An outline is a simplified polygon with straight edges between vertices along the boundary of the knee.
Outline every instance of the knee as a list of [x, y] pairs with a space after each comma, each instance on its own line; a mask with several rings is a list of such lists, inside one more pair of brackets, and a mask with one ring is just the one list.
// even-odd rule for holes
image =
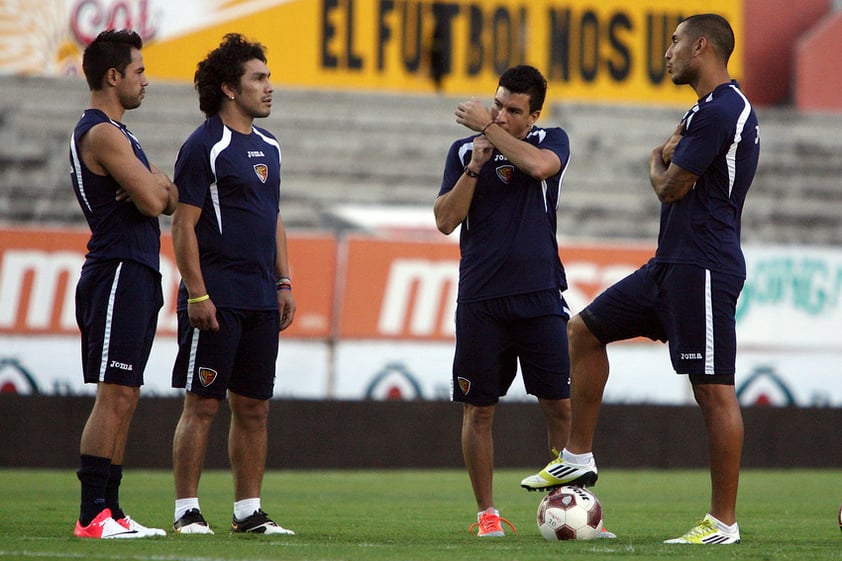
[[571, 418], [571, 399], [563, 399], [559, 401], [559, 403], [556, 412], [556, 418], [561, 422], [565, 423], [569, 423]]
[[538, 400], [542, 410], [548, 423], [552, 425], [566, 425], [570, 422], [571, 412], [571, 401], [569, 398], [559, 399], [543, 399], [539, 398]]
[[476, 406], [469, 404], [465, 404], [463, 411], [463, 421], [465, 425], [472, 427], [475, 429], [486, 429], [490, 428], [493, 422], [495, 408], [492, 406]]
[[185, 398], [183, 416], [192, 418], [192, 419], [204, 422], [210, 422], [215, 416], [218, 411], [221, 401], [214, 398], [202, 397], [192, 393], [188, 393]]
[[268, 419], [269, 411], [269, 400], [241, 399], [231, 399], [230, 403], [233, 417], [240, 423], [247, 423], [253, 425], [265, 425]]
[[568, 323], [567, 327], [569, 344], [571, 348], [595, 347], [602, 346], [582, 319], [580, 315], [575, 315]]
[[727, 384], [697, 383], [692, 386], [695, 400], [703, 411], [720, 411], [730, 409], [739, 409], [739, 402], [736, 396], [736, 388], [732, 385]]
[[140, 390], [138, 387], [132, 387], [115, 384], [101, 384], [97, 392], [96, 401], [96, 405], [108, 409], [117, 417], [122, 418], [133, 412], [139, 400]]

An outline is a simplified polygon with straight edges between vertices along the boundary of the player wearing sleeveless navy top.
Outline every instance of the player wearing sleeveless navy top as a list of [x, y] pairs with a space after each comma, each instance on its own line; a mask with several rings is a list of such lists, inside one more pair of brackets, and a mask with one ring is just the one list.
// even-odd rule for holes
[[121, 123], [111, 119], [99, 109], [90, 108], [85, 110], [74, 131], [71, 146], [71, 169], [74, 191], [91, 231], [91, 237], [87, 245], [86, 266], [116, 260], [130, 260], [159, 271], [160, 231], [158, 217], [144, 215], [136, 206], [117, 199], [115, 195], [122, 187], [113, 176], [93, 173], [79, 157], [81, 140], [90, 129], [100, 124], [105, 124], [115, 127], [128, 140], [135, 156], [149, 170], [149, 162], [137, 138]]
[[81, 332], [84, 381], [97, 384], [97, 399], [81, 435], [79, 477], [82, 489], [80, 516], [73, 534], [86, 538], [134, 538], [165, 534], [161, 529], [146, 528], [123, 513], [118, 498], [127, 436], [156, 330], [158, 313], [163, 304], [159, 263], [160, 241], [159, 214], [173, 214], [177, 200], [177, 190], [170, 180], [149, 162], [137, 139], [120, 121], [126, 110], [140, 106], [146, 85], [139, 35], [125, 30], [103, 32], [84, 50], [83, 67], [91, 92], [90, 102], [76, 126], [70, 141], [70, 161], [74, 192], [91, 230], [85, 261], [76, 289], [76, 319]]
[[186, 389], [182, 413], [175, 430], [173, 452], [176, 495], [173, 530], [182, 534], [213, 534], [199, 507], [198, 488], [211, 422], [226, 397], [232, 413], [229, 430], [229, 453], [234, 479], [233, 532], [293, 534], [270, 519], [261, 508], [260, 496], [267, 446], [267, 419], [276, 371], [279, 332], [292, 324], [295, 308], [290, 277], [285, 230], [279, 212], [281, 177], [281, 148], [273, 135], [254, 125], [254, 119], [270, 115], [273, 91], [262, 45], [246, 41], [240, 34], [227, 34], [221, 44], [199, 63], [194, 80], [205, 120], [179, 149], [174, 176], [182, 191], [172, 228], [177, 264], [182, 277], [178, 306], [179, 348], [172, 374], [173, 387]]
[[710, 509], [704, 519], [687, 533], [665, 543], [729, 544], [741, 541], [735, 513], [743, 432], [743, 424], [735, 388], [736, 334], [736, 304], [747, 272], [740, 242], [740, 216], [760, 158], [758, 123], [753, 107], [727, 72], [727, 64], [735, 46], [731, 25], [718, 14], [701, 14], [684, 19], [677, 27], [665, 56], [674, 83], [692, 85], [698, 99], [665, 142], [653, 149], [649, 158], [650, 183], [662, 204], [657, 251], [654, 258], [636, 272], [608, 288], [569, 323], [573, 415], [568, 446], [538, 474], [523, 479], [522, 486], [530, 490], [545, 489], [567, 484], [595, 484], [598, 474], [592, 451], [592, 443], [609, 367], [606, 344], [639, 336], [667, 342], [674, 371], [688, 376], [706, 424], [712, 487]]
[[455, 141], [448, 152], [440, 191], [434, 205], [437, 227], [447, 235], [460, 225], [460, 267], [456, 327], [456, 347], [453, 365], [452, 400], [463, 403], [462, 450], [478, 508], [476, 527], [481, 538], [505, 535], [493, 498], [493, 413], [500, 397], [506, 394], [514, 379], [519, 361], [526, 391], [537, 397], [546, 419], [548, 446], [561, 448], [566, 441], [569, 413], [569, 378], [566, 325], [569, 314], [562, 292], [567, 286], [556, 240], [557, 212], [562, 179], [570, 158], [569, 138], [562, 128], [535, 126], [546, 95], [546, 81], [537, 69], [524, 65], [511, 68], [501, 75], [490, 111], [474, 99], [459, 104], [456, 111], [457, 122], [480, 134]]
[[137, 207], [116, 196], [123, 189], [113, 176], [93, 173], [79, 156], [83, 139], [90, 129], [98, 125], [116, 128], [128, 140], [135, 156], [148, 169], [149, 163], [138, 141], [123, 124], [112, 120], [98, 109], [87, 109], [74, 130], [71, 146], [71, 160], [74, 191], [91, 230], [88, 249], [77, 289], [77, 319], [83, 336], [83, 367], [86, 383], [108, 382], [138, 387], [143, 384], [143, 374], [157, 326], [157, 314], [164, 303], [159, 270], [160, 230], [157, 217], [144, 215]]

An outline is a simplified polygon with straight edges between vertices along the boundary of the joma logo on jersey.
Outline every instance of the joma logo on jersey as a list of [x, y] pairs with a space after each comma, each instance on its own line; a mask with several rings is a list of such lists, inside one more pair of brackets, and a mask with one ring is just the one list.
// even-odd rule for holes
[[207, 387], [212, 384], [215, 380], [218, 374], [216, 371], [209, 368], [201, 367], [198, 371], [198, 377], [203, 387]]
[[683, 360], [699, 360], [703, 359], [703, 354], [701, 353], [696, 352], [692, 353], [680, 353], [680, 359]]
[[256, 174], [262, 183], [266, 183], [268, 176], [268, 166], [265, 164], [255, 164], [253, 167]]
[[116, 361], [111, 361], [109, 365], [110, 368], [114, 368], [127, 371], [132, 371], [134, 367], [130, 364], [120, 362]]
[[249, 158], [264, 157], [264, 153], [262, 151], [256, 150], [258, 151], [248, 151], [247, 153], [247, 157]]

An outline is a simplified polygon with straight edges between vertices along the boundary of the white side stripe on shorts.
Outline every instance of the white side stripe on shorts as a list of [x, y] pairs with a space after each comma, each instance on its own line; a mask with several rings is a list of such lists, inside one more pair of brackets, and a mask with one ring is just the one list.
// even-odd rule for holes
[[100, 382], [104, 381], [106, 369], [107, 369], [110, 346], [110, 338], [112, 330], [113, 315], [116, 296], [116, 292], [119, 282], [122, 265], [122, 261], [116, 268], [114, 277], [110, 291], [106, 315], [106, 319], [104, 327], [103, 342], [101, 361], [98, 378]]
[[189, 358], [185, 388], [186, 390], [190, 390], [193, 382], [198, 342], [201, 331], [197, 328], [193, 328]]
[[715, 375], [714, 358], [715, 351], [714, 340], [713, 307], [712, 302], [712, 296], [711, 275], [710, 270], [705, 270], [705, 312], [706, 334], [705, 374], [710, 375]]

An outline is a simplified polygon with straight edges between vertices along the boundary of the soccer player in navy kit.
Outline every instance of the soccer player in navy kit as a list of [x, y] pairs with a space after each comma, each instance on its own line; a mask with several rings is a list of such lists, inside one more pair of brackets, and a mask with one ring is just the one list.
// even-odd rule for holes
[[281, 149], [273, 134], [253, 124], [254, 119], [270, 115], [273, 92], [263, 46], [231, 33], [199, 64], [194, 78], [201, 109], [207, 118], [180, 148], [175, 167], [175, 180], [183, 186], [172, 229], [176, 260], [182, 279], [178, 300], [179, 349], [173, 371], [173, 387], [186, 388], [183, 410], [174, 434], [173, 454], [176, 494], [174, 531], [187, 534], [213, 534], [201, 512], [198, 499], [198, 488], [211, 422], [226, 396], [230, 405], [229, 454], [233, 473], [235, 498], [232, 531], [287, 535], [294, 533], [273, 522], [261, 508], [260, 495], [266, 456], [269, 400], [272, 396], [278, 349], [278, 333], [292, 323], [295, 311], [290, 277], [285, 230], [279, 212]]
[[759, 157], [758, 120], [750, 103], [730, 76], [726, 67], [734, 46], [734, 34], [727, 20], [716, 14], [704, 14], [688, 17], [677, 26], [665, 57], [674, 83], [691, 85], [699, 98], [697, 104], [689, 110], [668, 140], [652, 150], [649, 160], [650, 181], [663, 208], [656, 256], [639, 270], [606, 290], [569, 323], [571, 362], [571, 433], [565, 450], [539, 473], [524, 479], [521, 486], [534, 491], [568, 484], [591, 485], [597, 481], [597, 470], [592, 451], [592, 442], [609, 368], [606, 343], [641, 336], [668, 342], [672, 364], [677, 374], [687, 374], [704, 419], [708, 437], [712, 490], [710, 511], [690, 532], [664, 543], [729, 544], [741, 541], [735, 513], [743, 433], [742, 417], [735, 389], [736, 303], [747, 273], [740, 243], [740, 218], [746, 195], [754, 177]]
[[81, 509], [74, 534], [87, 539], [132, 538], [166, 535], [162, 529], [148, 528], [129, 518], [119, 505], [119, 489], [129, 428], [138, 399], [163, 300], [159, 265], [160, 239], [159, 214], [173, 214], [178, 198], [177, 188], [166, 176], [150, 164], [136, 137], [120, 122], [125, 112], [140, 106], [148, 83], [141, 53], [142, 40], [135, 32], [109, 30], [101, 33], [83, 52], [83, 69], [91, 92], [88, 107], [75, 127], [70, 144], [70, 160], [74, 191], [91, 231], [86, 258], [76, 290], [76, 317], [82, 339], [82, 361], [85, 383], [97, 383], [96, 400], [82, 433], [80, 448]]
[[567, 286], [556, 240], [557, 210], [562, 180], [570, 155], [568, 136], [563, 129], [535, 127], [545, 98], [547, 82], [536, 68], [524, 65], [508, 69], [501, 75], [490, 111], [475, 98], [457, 105], [456, 121], [477, 133], [453, 143], [447, 156], [441, 188], [434, 205], [437, 228], [446, 235], [460, 226], [461, 261], [456, 320], [456, 348], [454, 357], [452, 399], [463, 403], [462, 445], [463, 455], [479, 510], [476, 525], [480, 537], [504, 536], [503, 521], [493, 502], [493, 451], [492, 424], [497, 400], [508, 392], [520, 361], [526, 391], [537, 397], [547, 422], [549, 446], [561, 449], [566, 441], [569, 418], [569, 376], [566, 325], [570, 313], [562, 295]]

